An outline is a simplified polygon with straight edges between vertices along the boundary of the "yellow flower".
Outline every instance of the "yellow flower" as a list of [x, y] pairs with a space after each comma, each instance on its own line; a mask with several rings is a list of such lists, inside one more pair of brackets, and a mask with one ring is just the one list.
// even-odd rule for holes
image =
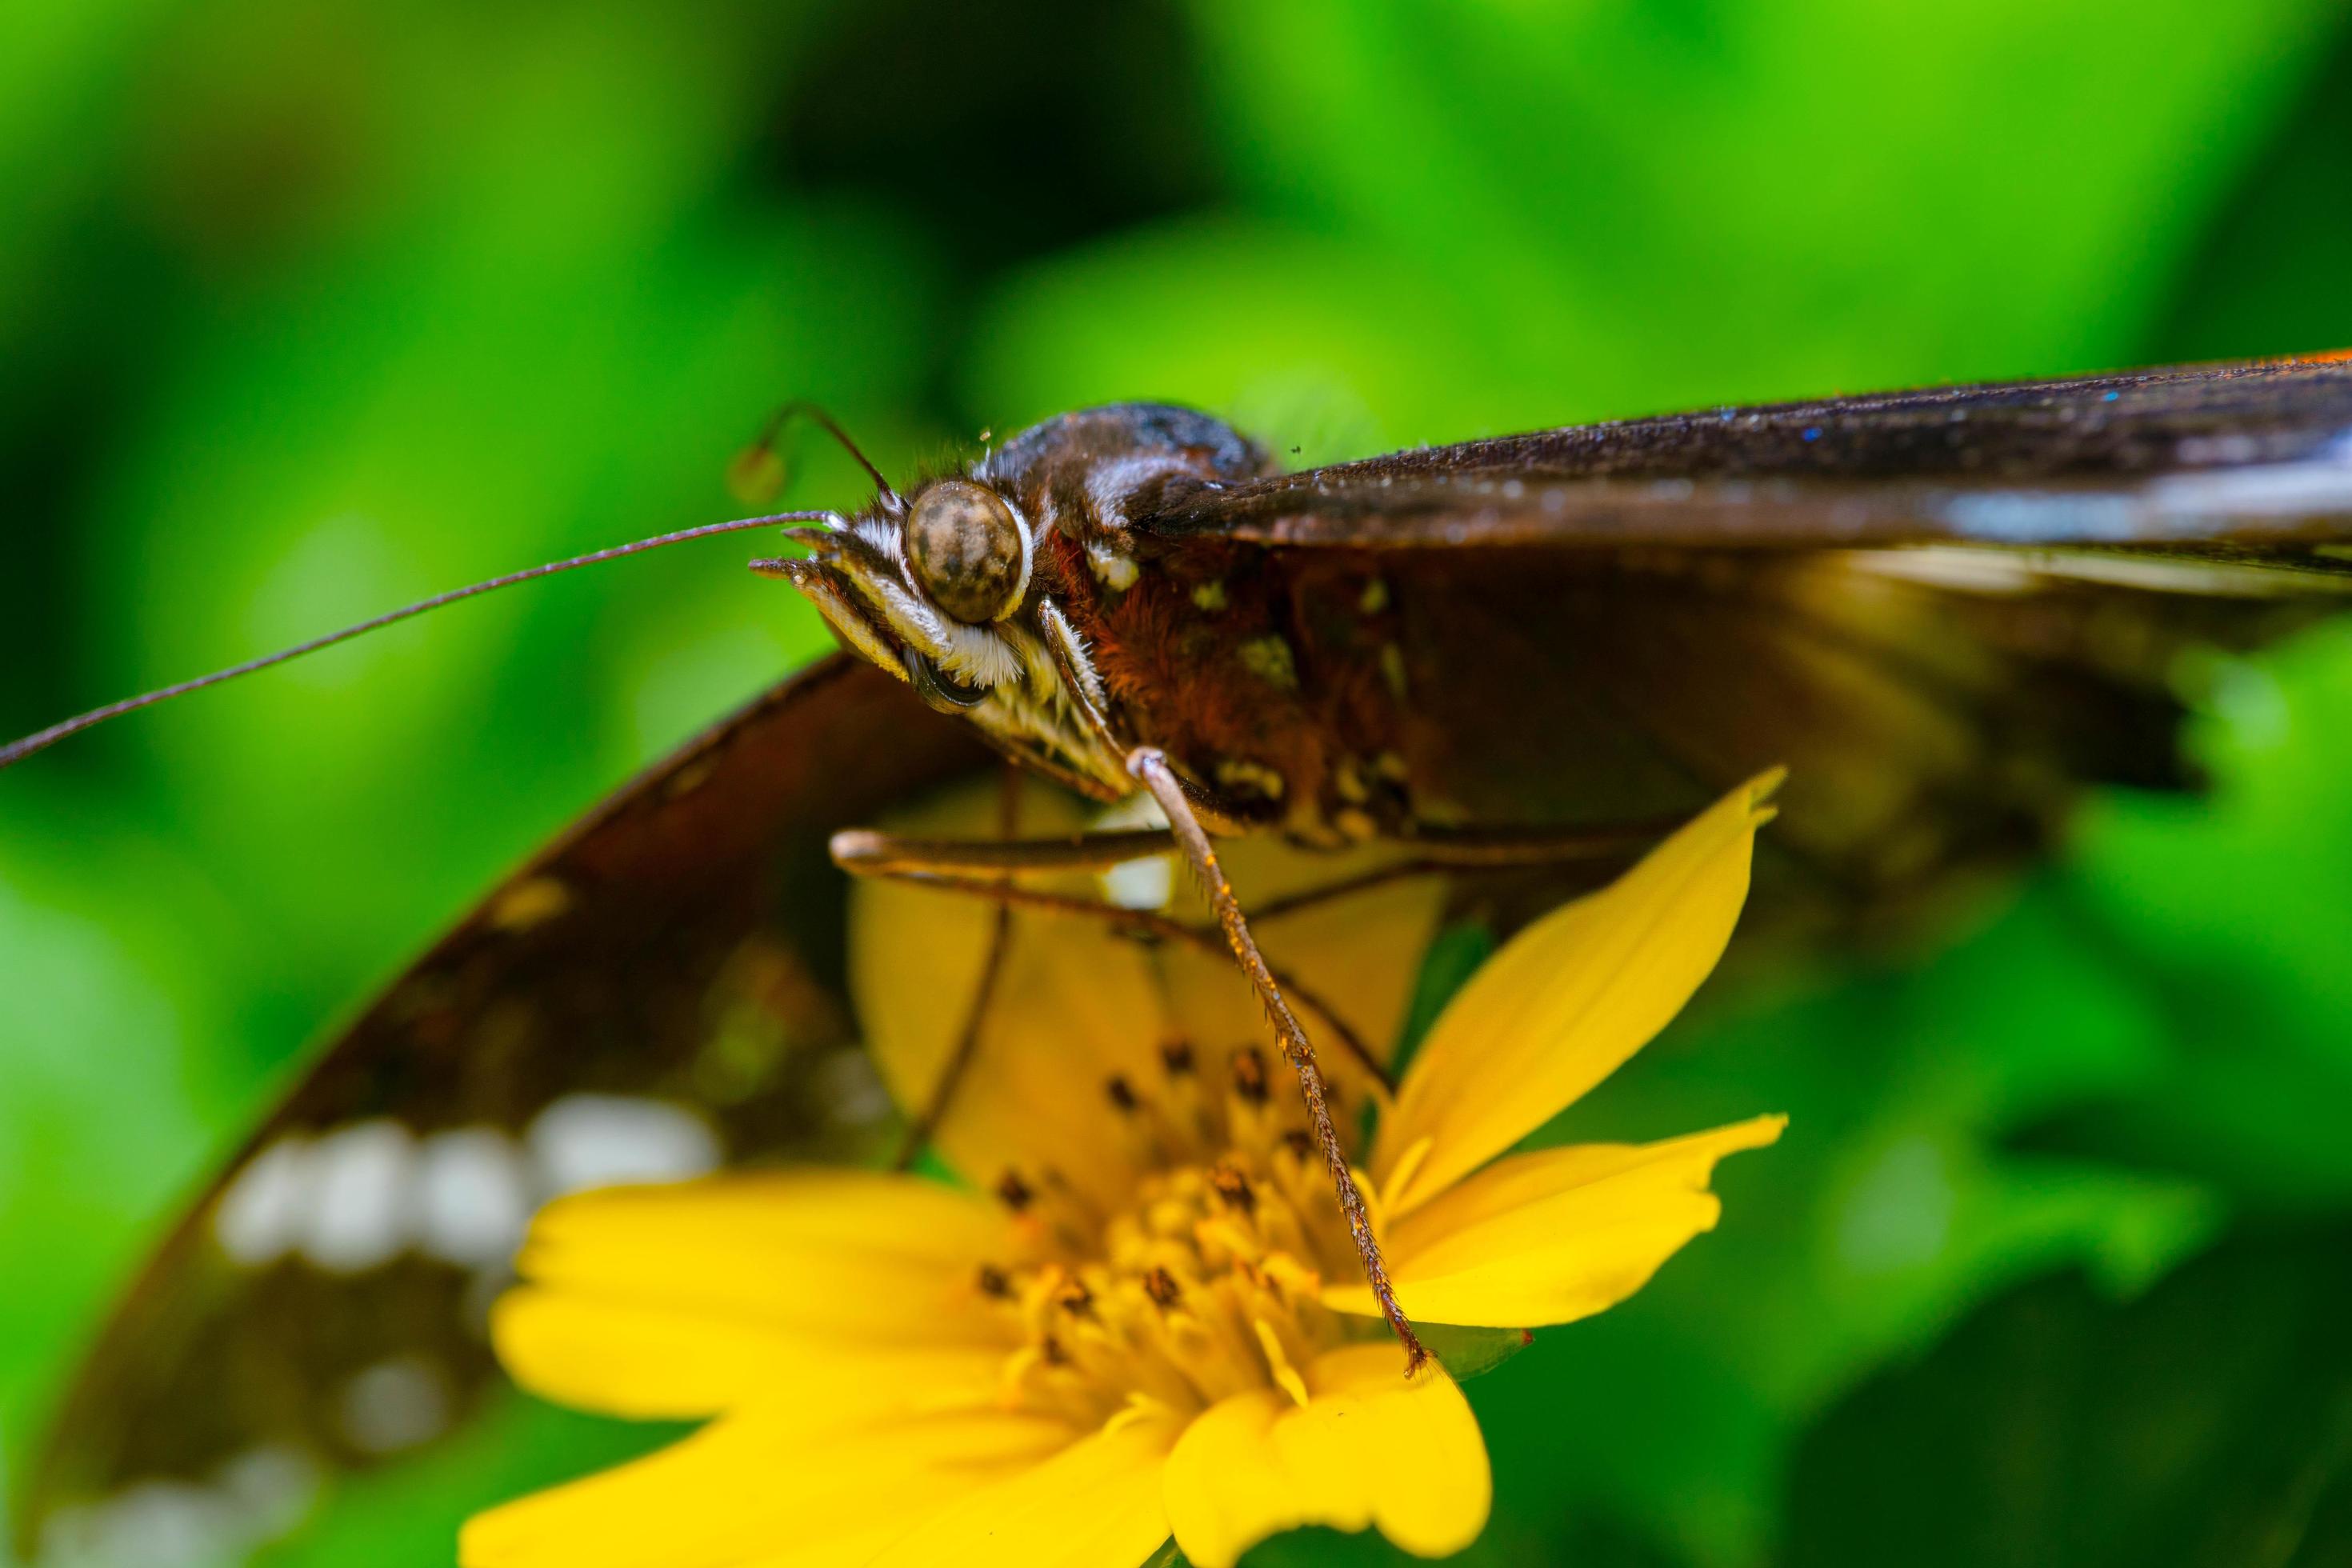
[[[523, 1384], [561, 1402], [632, 1416], [710, 1419], [698, 1433], [641, 1461], [497, 1509], [467, 1526], [460, 1552], [467, 1568], [811, 1568], [819, 1564], [1045, 1563], [1134, 1568], [1172, 1536], [1195, 1564], [1222, 1568], [1267, 1534], [1307, 1523], [1380, 1531], [1408, 1552], [1442, 1556], [1471, 1542], [1487, 1517], [1491, 1482], [1480, 1430], [1454, 1382], [1436, 1361], [1413, 1376], [1375, 1311], [1285, 1068], [1256, 1047], [1245, 992], [1211, 958], [1167, 942], [1150, 949], [1076, 921], [1023, 917], [971, 1078], [936, 1142], [974, 1187], [876, 1171], [793, 1171], [583, 1194], [541, 1215], [493, 1326], [502, 1358]], [[1769, 778], [1735, 791], [1610, 886], [1532, 924], [1476, 973], [1436, 1022], [1392, 1098], [1322, 1035], [1342, 1103], [1381, 1106], [1362, 1173], [1402, 1301], [1418, 1323], [1518, 1330], [1571, 1321], [1622, 1300], [1719, 1214], [1708, 1181], [1720, 1156], [1773, 1142], [1783, 1121], [1769, 1116], [1663, 1142], [1507, 1152], [1636, 1051], [1676, 1014], [1717, 962], [1742, 906]], [[919, 889], [871, 887], [852, 911], [852, 974], [872, 1051], [901, 1103], [921, 1103], [950, 1048], [989, 917]], [[1367, 1041], [1391, 1037], [1438, 910], [1429, 888], [1394, 883], [1373, 896], [1263, 922], [1274, 960]]]

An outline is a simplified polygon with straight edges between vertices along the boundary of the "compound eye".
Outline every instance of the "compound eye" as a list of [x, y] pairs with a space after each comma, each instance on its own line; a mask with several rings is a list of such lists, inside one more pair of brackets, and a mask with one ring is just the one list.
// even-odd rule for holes
[[960, 622], [976, 625], [1008, 616], [1021, 603], [1030, 574], [1030, 539], [1008, 504], [988, 487], [968, 481], [950, 479], [933, 484], [919, 495], [904, 531], [908, 562], [919, 583], [940, 608]]

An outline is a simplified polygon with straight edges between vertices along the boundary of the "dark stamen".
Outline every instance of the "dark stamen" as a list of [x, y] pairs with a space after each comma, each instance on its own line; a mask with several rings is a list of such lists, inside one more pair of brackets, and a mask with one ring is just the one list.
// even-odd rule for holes
[[1312, 1136], [1303, 1129], [1292, 1129], [1283, 1133], [1282, 1142], [1286, 1148], [1304, 1162], [1315, 1153], [1315, 1144]]
[[1156, 1304], [1163, 1309], [1172, 1307], [1181, 1300], [1182, 1293], [1177, 1280], [1164, 1267], [1155, 1265], [1144, 1274], [1142, 1280], [1143, 1287], [1149, 1298]]
[[996, 1195], [1010, 1209], [1016, 1213], [1024, 1211], [1034, 1202], [1035, 1194], [1021, 1178], [1016, 1172], [1007, 1169], [995, 1187]]
[[1010, 1280], [1003, 1271], [990, 1265], [982, 1265], [978, 1271], [977, 1283], [983, 1294], [997, 1299], [1008, 1299], [1012, 1293]]
[[1138, 1107], [1139, 1101], [1133, 1089], [1122, 1075], [1113, 1074], [1106, 1082], [1106, 1092], [1112, 1106], [1122, 1113], [1132, 1113]]
[[1090, 1290], [1082, 1281], [1071, 1280], [1056, 1295], [1055, 1301], [1057, 1306], [1074, 1317], [1088, 1320], [1095, 1318], [1095, 1300]]
[[1244, 1100], [1254, 1105], [1264, 1105], [1269, 1095], [1264, 1056], [1255, 1046], [1245, 1046], [1235, 1051], [1232, 1059], [1234, 1088]]
[[1043, 1358], [1047, 1364], [1057, 1366], [1068, 1365], [1071, 1358], [1056, 1338], [1051, 1335], [1045, 1335], [1041, 1342], [1040, 1348]]
[[1194, 1070], [1194, 1052], [1190, 1043], [1182, 1040], [1165, 1042], [1160, 1049], [1164, 1069], [1171, 1079], [1188, 1076]]
[[1210, 1172], [1210, 1182], [1213, 1189], [1227, 1206], [1246, 1215], [1255, 1213], [1255, 1194], [1246, 1176], [1239, 1168], [1229, 1163], [1221, 1162]]

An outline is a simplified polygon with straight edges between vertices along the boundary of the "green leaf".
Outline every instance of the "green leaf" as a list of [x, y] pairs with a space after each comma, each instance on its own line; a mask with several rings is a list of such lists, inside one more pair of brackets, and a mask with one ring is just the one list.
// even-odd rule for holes
[[1415, 1331], [1424, 1346], [1459, 1384], [1493, 1370], [1533, 1343], [1533, 1334], [1524, 1330], [1441, 1324], [1418, 1324]]
[[2137, 1301], [2118, 1306], [2072, 1272], [2026, 1284], [1977, 1312], [1918, 1363], [1875, 1377], [1835, 1407], [1805, 1439], [1793, 1468], [1784, 1568], [1902, 1563], [1928, 1568], [2058, 1563], [2079, 1568], [2229, 1568], [2352, 1562], [2352, 1337], [2343, 1333], [2345, 1302], [2352, 1300], [2352, 1228], [2340, 1225], [2228, 1244], [2183, 1268]]

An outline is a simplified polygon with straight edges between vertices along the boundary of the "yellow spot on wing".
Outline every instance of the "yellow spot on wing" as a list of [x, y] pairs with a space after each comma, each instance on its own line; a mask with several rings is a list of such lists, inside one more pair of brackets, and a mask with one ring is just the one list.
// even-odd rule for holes
[[1254, 792], [1268, 799], [1280, 799], [1286, 792], [1286, 784], [1282, 774], [1272, 768], [1245, 759], [1227, 759], [1217, 763], [1215, 773], [1220, 784], [1230, 790]]
[[1253, 674], [1279, 689], [1294, 690], [1298, 685], [1295, 657], [1289, 644], [1279, 636], [1269, 635], [1245, 640], [1236, 649], [1243, 665]]
[[499, 931], [515, 933], [530, 931], [567, 911], [572, 907], [572, 898], [564, 883], [551, 876], [528, 878], [499, 893], [489, 907], [487, 917], [488, 923]]
[[1135, 583], [1139, 574], [1139, 566], [1134, 559], [1124, 552], [1102, 544], [1090, 543], [1086, 547], [1090, 565], [1098, 581], [1113, 591], [1124, 591]]
[[717, 761], [716, 757], [703, 757], [683, 765], [663, 786], [665, 798], [675, 799], [698, 790], [716, 772]]

